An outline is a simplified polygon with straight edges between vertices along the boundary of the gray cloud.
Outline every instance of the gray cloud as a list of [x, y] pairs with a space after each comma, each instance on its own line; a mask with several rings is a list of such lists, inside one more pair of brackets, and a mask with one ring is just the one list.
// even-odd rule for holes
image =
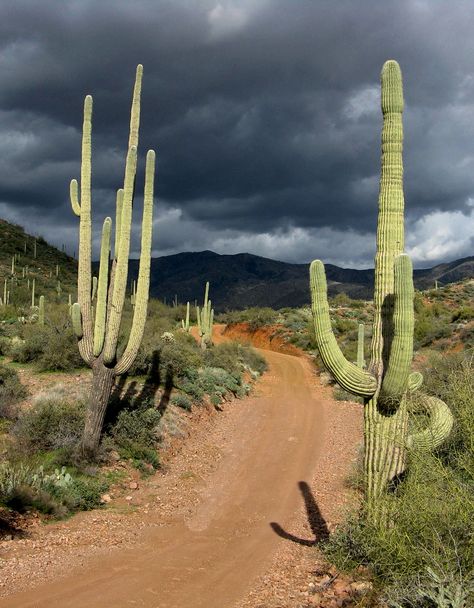
[[[407, 238], [416, 262], [424, 265], [472, 253], [472, 239], [446, 237], [445, 225], [471, 227], [474, 192], [474, 38], [474, 12], [469, 1], [402, 0], [397, 2], [308, 0], [195, 0], [115, 0], [63, 2], [59, 0], [4, 0], [0, 5], [0, 210], [4, 217], [13, 219], [58, 244], [76, 237], [76, 219], [68, 209], [69, 178], [79, 176], [83, 97], [88, 93], [94, 94], [93, 159], [94, 210], [97, 220], [112, 212], [114, 193], [122, 178], [133, 75], [137, 63], [145, 64], [140, 150], [157, 149], [157, 213], [155, 242], [156, 254], [206, 248], [224, 252], [244, 250], [290, 261], [307, 261], [315, 256], [342, 265], [371, 266], [374, 246], [380, 149], [379, 71], [386, 58], [397, 58], [403, 68], [406, 103], [405, 122], [405, 179]], [[138, 202], [133, 244], [137, 252], [139, 217]], [[137, 195], [142, 191], [142, 172], [137, 179]]]

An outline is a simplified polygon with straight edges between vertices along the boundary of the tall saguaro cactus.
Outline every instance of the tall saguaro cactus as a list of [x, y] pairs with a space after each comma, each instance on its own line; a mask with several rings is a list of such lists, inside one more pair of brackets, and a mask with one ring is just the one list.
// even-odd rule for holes
[[92, 96], [85, 97], [84, 110], [80, 196], [78, 182], [72, 179], [70, 189], [72, 209], [80, 219], [79, 234], [78, 302], [73, 304], [71, 313], [81, 355], [85, 362], [92, 367], [93, 379], [81, 447], [84, 455], [93, 455], [98, 447], [106, 410], [116, 376], [127, 372], [136, 357], [144, 332], [148, 305], [152, 236], [153, 196], [155, 165], [155, 153], [151, 150], [147, 152], [146, 162], [140, 262], [133, 319], [127, 346], [121, 356], [117, 357], [117, 346], [126, 292], [135, 178], [136, 173], [141, 87], [143, 68], [138, 65], [132, 103], [129, 140], [123, 188], [118, 190], [116, 201], [116, 220], [113, 258], [110, 266], [110, 255], [112, 232], [112, 220], [109, 216], [103, 222], [99, 276], [97, 282], [96, 302], [94, 315], [92, 303], [93, 282], [91, 268], [91, 147]]
[[324, 266], [320, 260], [313, 261], [310, 268], [310, 277], [313, 315], [317, 343], [324, 364], [343, 388], [356, 395], [363, 397], [365, 404], [365, 464], [366, 496], [369, 515], [374, 522], [381, 518], [380, 500], [387, 491], [395, 488], [406, 467], [407, 448], [416, 446], [426, 449], [434, 449], [446, 439], [452, 428], [452, 415], [446, 404], [436, 398], [421, 396], [420, 400], [429, 419], [426, 429], [417, 433], [411, 433], [406, 401], [407, 392], [418, 390], [423, 380], [421, 373], [410, 373], [413, 350], [414, 313], [413, 304], [414, 295], [411, 260], [404, 252], [404, 208], [402, 151], [403, 139], [402, 113], [404, 104], [401, 72], [397, 61], [387, 61], [383, 67], [381, 77], [381, 103], [383, 116], [382, 153], [375, 267], [374, 316], [371, 349], [371, 360], [367, 370], [347, 361], [338, 346], [332, 331], [327, 300], [327, 287]]
[[205, 349], [212, 344], [212, 336], [214, 312], [211, 305], [211, 300], [208, 299], [209, 293], [209, 282], [206, 282], [204, 301], [202, 309], [197, 306], [196, 311], [198, 330], [199, 335], [201, 339], [201, 348]]

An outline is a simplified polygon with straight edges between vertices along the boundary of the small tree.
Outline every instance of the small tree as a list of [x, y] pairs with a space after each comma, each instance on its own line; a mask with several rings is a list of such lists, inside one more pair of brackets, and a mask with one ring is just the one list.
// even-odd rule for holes
[[72, 305], [71, 314], [81, 356], [92, 369], [93, 378], [81, 446], [82, 453], [89, 457], [94, 455], [98, 447], [106, 410], [116, 376], [124, 373], [129, 369], [137, 354], [143, 335], [147, 314], [149, 287], [152, 234], [153, 194], [155, 163], [155, 153], [151, 150], [147, 153], [142, 227], [140, 264], [132, 326], [127, 346], [121, 357], [117, 359], [117, 345], [125, 298], [127, 281], [135, 177], [136, 175], [141, 86], [143, 68], [140, 64], [137, 68], [131, 114], [129, 143], [125, 170], [124, 187], [117, 192], [114, 254], [110, 266], [110, 245], [113, 221], [107, 216], [103, 224], [95, 313], [92, 303], [91, 242], [91, 144], [92, 96], [85, 97], [82, 148], [81, 183], [80, 201], [78, 182], [72, 179], [70, 190], [73, 211], [80, 219], [79, 240], [78, 287], [78, 302]]

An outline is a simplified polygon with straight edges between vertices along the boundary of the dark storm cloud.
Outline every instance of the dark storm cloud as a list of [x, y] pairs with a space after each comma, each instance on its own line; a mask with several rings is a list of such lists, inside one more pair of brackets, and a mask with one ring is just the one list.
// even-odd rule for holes
[[[156, 254], [207, 248], [223, 252], [245, 250], [297, 262], [320, 256], [337, 264], [370, 265], [373, 253], [380, 150], [379, 72], [386, 58], [396, 58], [403, 68], [405, 92], [405, 164], [408, 242], [417, 261], [424, 262], [471, 254], [474, 217], [474, 80], [473, 41], [474, 9], [470, 2], [389, 1], [253, 0], [137, 0], [3, 1], [0, 5], [0, 212], [59, 244], [76, 234], [76, 219], [69, 211], [68, 183], [79, 171], [83, 95], [94, 94], [93, 161], [94, 209], [99, 217], [111, 212], [115, 191], [122, 178], [134, 70], [138, 62], [145, 64], [140, 150], [157, 149], [157, 191]], [[137, 194], [143, 189], [139, 174]]]

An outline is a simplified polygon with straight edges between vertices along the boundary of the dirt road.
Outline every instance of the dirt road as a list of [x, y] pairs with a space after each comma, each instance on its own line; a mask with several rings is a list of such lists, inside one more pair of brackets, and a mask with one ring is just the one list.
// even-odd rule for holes
[[145, 526], [139, 541], [132, 549], [116, 550], [106, 557], [85, 559], [65, 577], [0, 600], [0, 608], [118, 608], [130, 606], [152, 608], [230, 608], [246, 595], [255, 580], [269, 564], [281, 539], [270, 525], [273, 521], [284, 527], [291, 519], [302, 501], [297, 483], [310, 480], [318, 459], [325, 425], [323, 404], [315, 399], [315, 380], [307, 360], [278, 353], [265, 351], [270, 368], [259, 384], [257, 396], [235, 403], [234, 432], [227, 436], [219, 464], [203, 483], [200, 502], [188, 513], [165, 518], [149, 511], [149, 526]]

